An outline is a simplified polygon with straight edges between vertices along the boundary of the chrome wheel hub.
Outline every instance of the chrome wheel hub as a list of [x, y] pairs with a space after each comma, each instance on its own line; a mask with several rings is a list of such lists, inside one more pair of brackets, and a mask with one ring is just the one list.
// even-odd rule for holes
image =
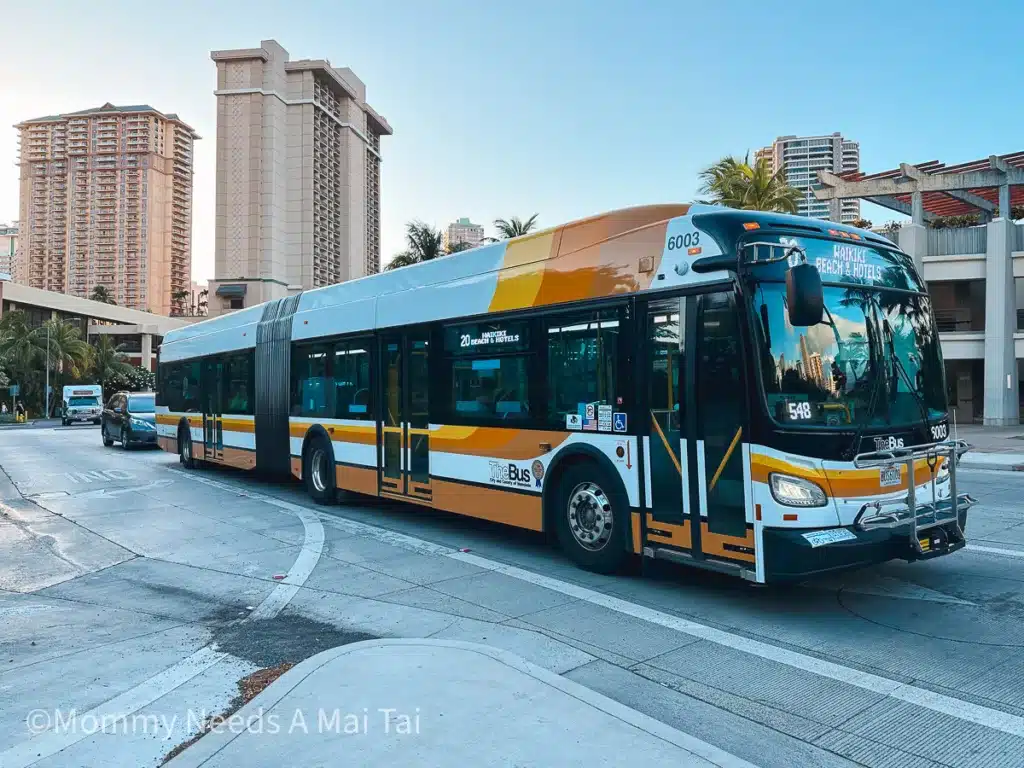
[[567, 510], [567, 515], [570, 529], [577, 542], [587, 550], [596, 551], [603, 549], [611, 538], [613, 527], [613, 515], [610, 501], [602, 489], [594, 483], [585, 482], [576, 486], [570, 495]]
[[311, 479], [314, 487], [318, 493], [324, 492], [326, 488], [325, 482], [326, 460], [325, 450], [316, 447], [311, 457]]

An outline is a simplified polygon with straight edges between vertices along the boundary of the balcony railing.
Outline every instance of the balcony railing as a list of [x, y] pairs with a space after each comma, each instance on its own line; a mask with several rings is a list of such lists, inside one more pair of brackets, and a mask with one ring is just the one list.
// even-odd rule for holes
[[987, 244], [987, 227], [982, 226], [975, 227], [940, 229], [927, 229], [927, 237], [928, 255], [982, 254], [986, 252]]
[[972, 331], [972, 311], [968, 308], [939, 309], [935, 307], [934, 312], [939, 333]]

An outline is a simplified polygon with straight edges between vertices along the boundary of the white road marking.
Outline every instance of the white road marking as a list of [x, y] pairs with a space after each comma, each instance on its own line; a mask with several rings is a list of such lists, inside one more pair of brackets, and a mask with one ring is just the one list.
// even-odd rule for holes
[[447, 557], [476, 565], [596, 605], [735, 650], [834, 680], [1019, 737], [1024, 737], [1024, 717], [1011, 714], [844, 666], [802, 653], [792, 651], [642, 606], [583, 587], [468, 553], [450, 552]]
[[[109, 731], [115, 733], [127, 717], [149, 705], [198, 676], [229, 656], [210, 645], [202, 648], [177, 663], [122, 694], [88, 711], [76, 714], [80, 721], [104, 723]], [[323, 527], [317, 514], [307, 508], [260, 494], [244, 494], [296, 515], [303, 523], [305, 535], [303, 547], [286, 577], [244, 620], [271, 619], [278, 615], [309, 577], [321, 557], [325, 537]], [[61, 732], [48, 730], [14, 746], [0, 754], [0, 766], [7, 768], [25, 768], [59, 752], [92, 735], [87, 729], [68, 728]], [[176, 470], [170, 470], [191, 480], [239, 494], [238, 488]], [[154, 485], [165, 485], [168, 481], [157, 481]]]
[[979, 552], [994, 555], [1020, 558], [1024, 558], [1024, 550], [1019, 550], [989, 547], [980, 545], [968, 544], [963, 548], [969, 551]]
[[[1024, 717], [1011, 714], [828, 661], [806, 654], [793, 651], [639, 605], [574, 584], [485, 558], [471, 553], [462, 552], [376, 526], [348, 519], [344, 527], [348, 530], [386, 542], [396, 542], [396, 536], [410, 545], [429, 548], [434, 553], [458, 560], [563, 594], [567, 596], [732, 649], [918, 706], [962, 720], [1001, 731], [1014, 736], [1024, 737]], [[196, 480], [289, 509], [298, 506], [272, 497], [189, 475]], [[333, 522], [342, 519], [317, 512], [314, 513]]]
[[[119, 725], [123, 727], [123, 719], [136, 712], [191, 680], [225, 658], [227, 654], [216, 651], [212, 646], [206, 646], [137, 686], [89, 711], [76, 714], [78, 722], [101, 722], [106, 726], [105, 730], [116, 732]], [[55, 754], [92, 735], [79, 728], [68, 727], [61, 731], [49, 730], [20, 743], [0, 754], [0, 764], [8, 768], [24, 768]]]
[[77, 499], [85, 498], [108, 497], [143, 491], [166, 486], [172, 484], [173, 480], [164, 479], [152, 482], [145, 485], [128, 487], [114, 488], [104, 488], [78, 493], [73, 497]]
[[93, 470], [82, 472], [68, 472], [63, 475], [68, 481], [74, 484], [100, 482], [112, 480], [125, 480], [135, 478], [134, 474], [122, 469], [108, 469], [106, 470]]

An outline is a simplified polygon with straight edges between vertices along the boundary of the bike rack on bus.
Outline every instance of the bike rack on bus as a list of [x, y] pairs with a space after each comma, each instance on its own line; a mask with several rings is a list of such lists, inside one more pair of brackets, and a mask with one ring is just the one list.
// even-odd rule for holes
[[[909, 526], [910, 541], [915, 550], [922, 555], [926, 554], [919, 537], [920, 533], [936, 527], [952, 525], [958, 541], [951, 543], [961, 547], [965, 539], [960, 513], [965, 512], [977, 502], [968, 494], [957, 494], [956, 470], [960, 457], [972, 447], [963, 440], [946, 440], [934, 443], [862, 453], [855, 456], [853, 463], [856, 468], [868, 468], [907, 465], [908, 488], [906, 496], [895, 499], [869, 502], [861, 507], [854, 524], [863, 530]], [[923, 458], [931, 469], [932, 504], [918, 504], [916, 496], [915, 462]], [[941, 460], [946, 460], [949, 470], [950, 497], [940, 500], [936, 494], [936, 469]]]

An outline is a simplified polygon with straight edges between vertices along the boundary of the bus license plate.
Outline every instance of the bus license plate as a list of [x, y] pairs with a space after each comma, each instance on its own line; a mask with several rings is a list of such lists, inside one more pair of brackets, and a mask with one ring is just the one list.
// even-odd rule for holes
[[881, 487], [891, 487], [900, 485], [901, 481], [901, 468], [898, 464], [892, 466], [882, 467], [880, 470], [880, 483]]

